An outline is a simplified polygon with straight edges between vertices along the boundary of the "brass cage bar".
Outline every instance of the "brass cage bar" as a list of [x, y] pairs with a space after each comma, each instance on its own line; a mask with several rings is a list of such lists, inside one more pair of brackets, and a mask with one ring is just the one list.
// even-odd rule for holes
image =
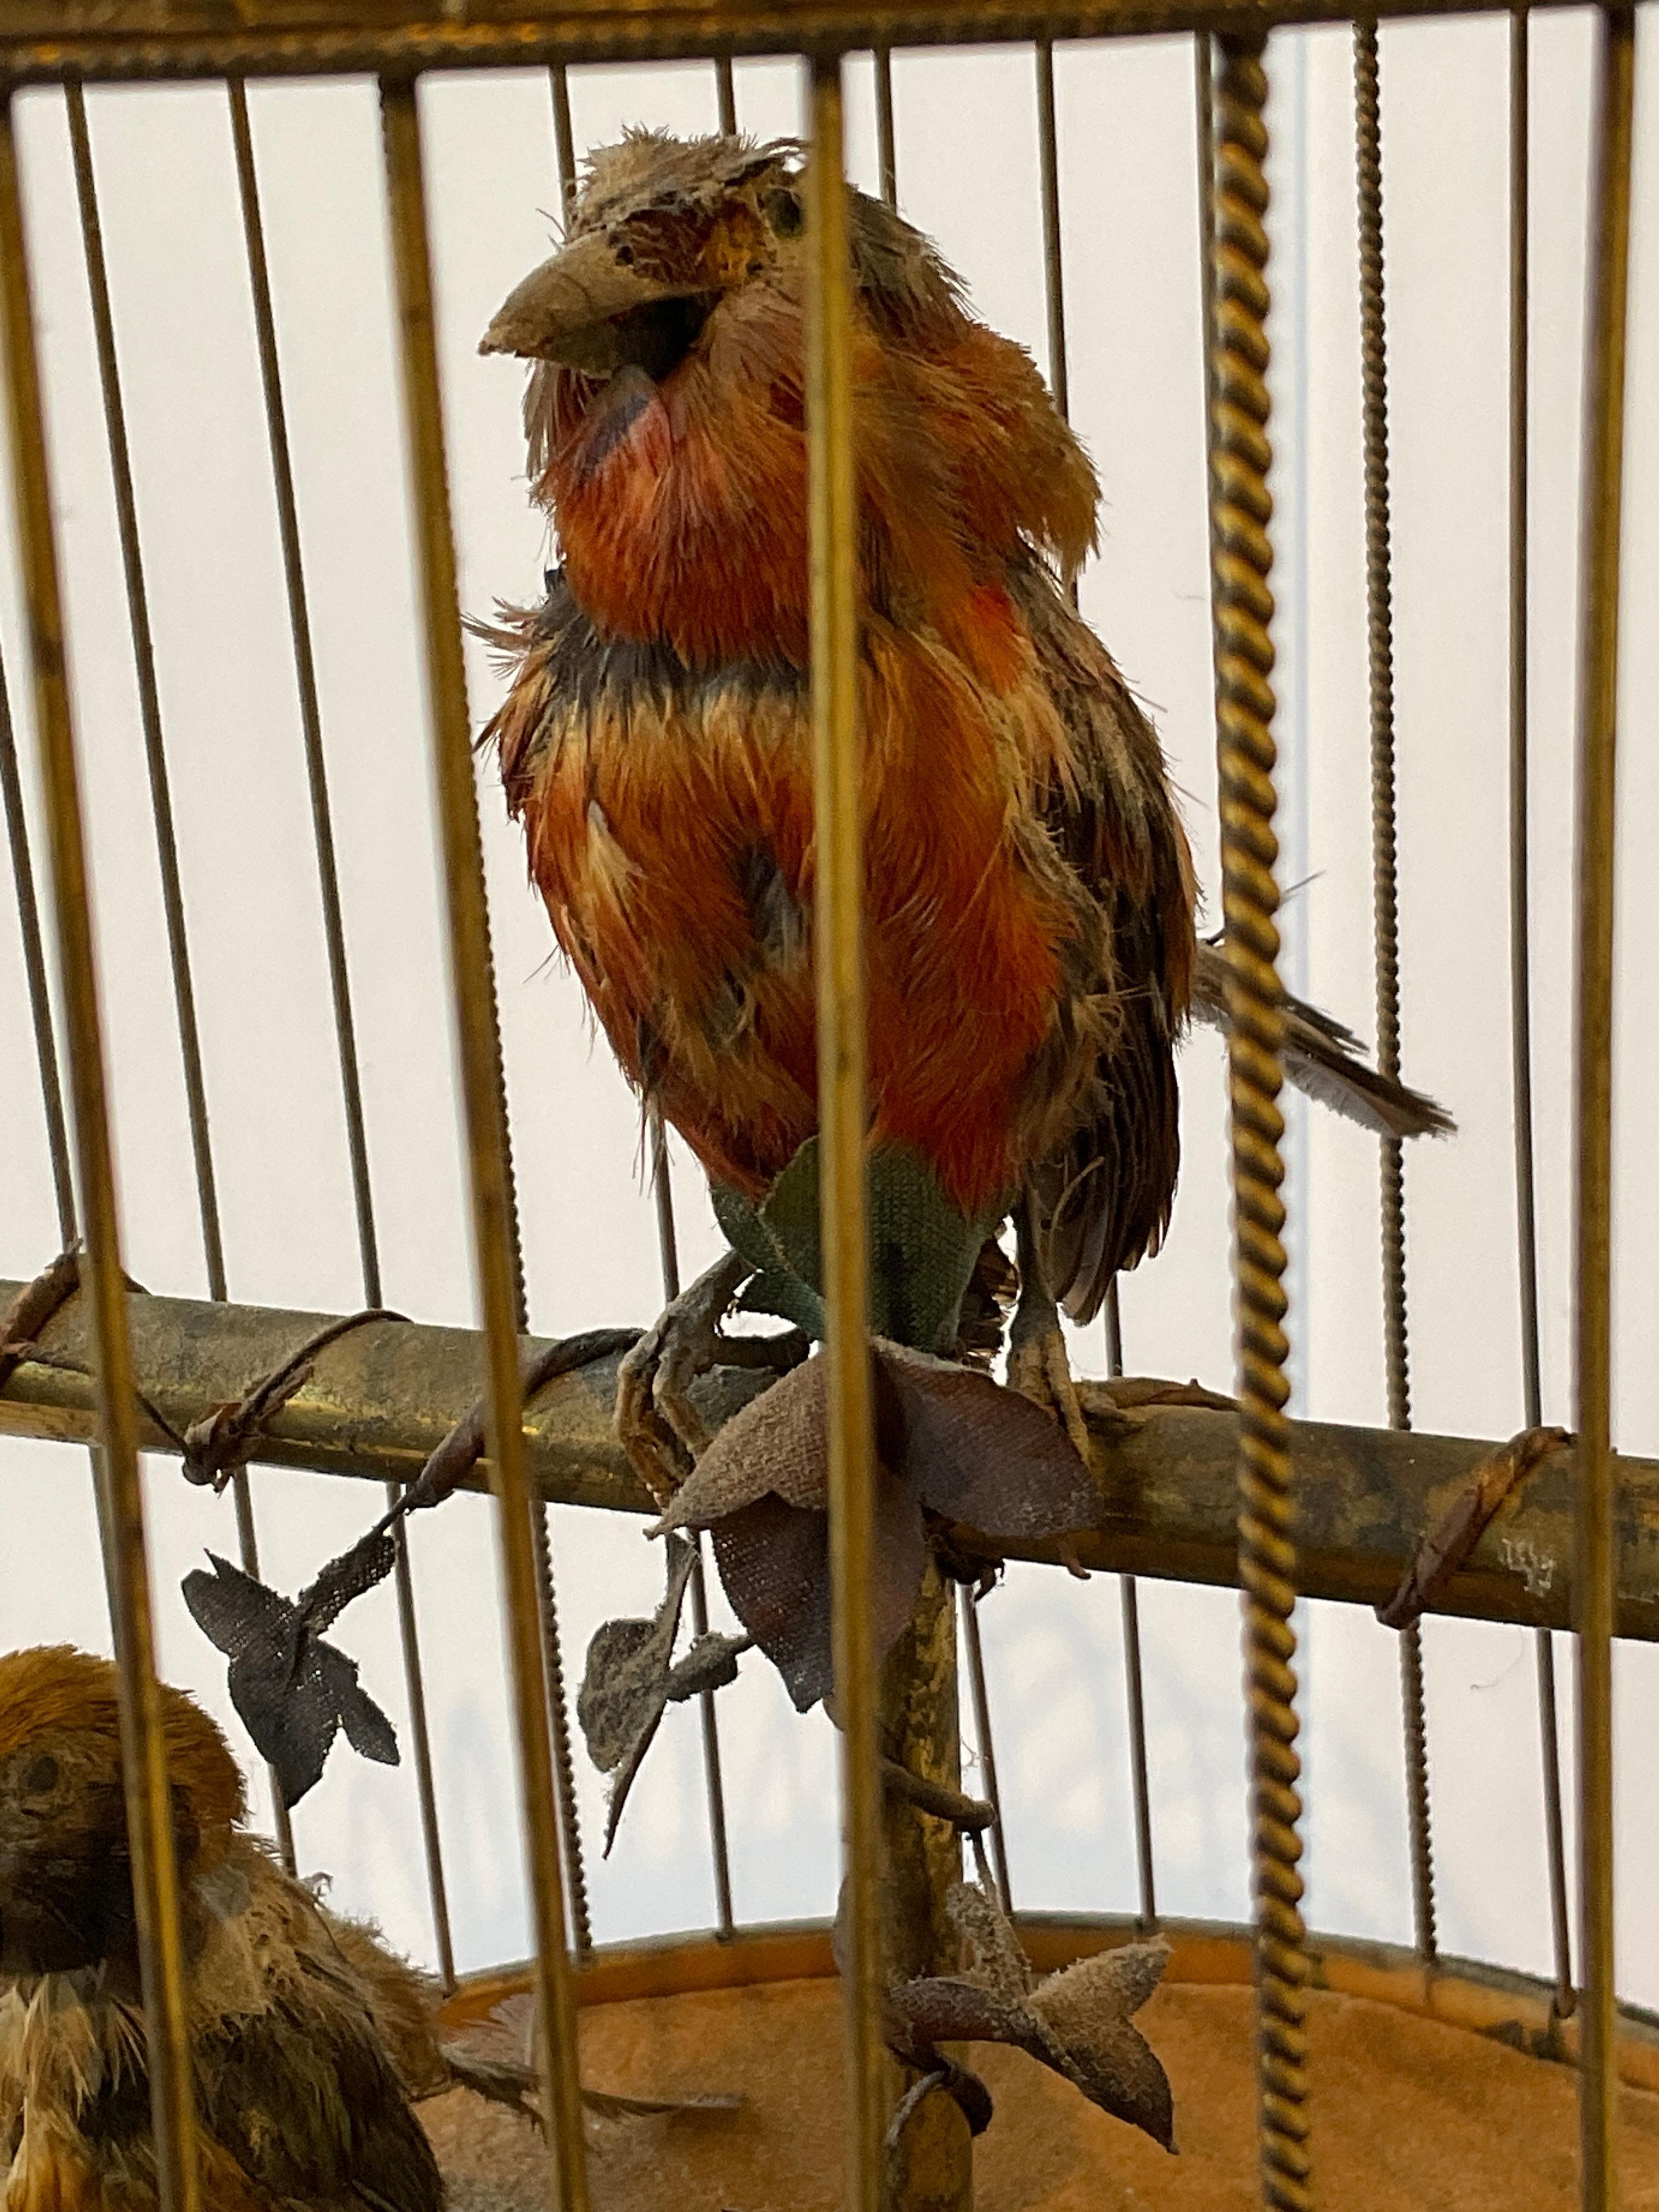
[[[204, 1257], [210, 1296], [217, 1302], [229, 1297], [182, 884], [131, 466], [94, 161], [83, 88], [72, 80], [64, 89], [112, 485], [151, 805]], [[231, 1484], [240, 1559], [244, 1571], [257, 1580], [260, 1572], [257, 1531], [246, 1469], [236, 1468]], [[283, 1865], [291, 1874], [297, 1870], [291, 1822], [274, 1770], [268, 1770], [276, 1838]]]
[[[1040, 198], [1043, 246], [1045, 311], [1051, 392], [1061, 417], [1070, 421], [1069, 354], [1066, 324], [1054, 58], [1052, 40], [1043, 40], [1035, 48]], [[1156, 1878], [1145, 1710], [1144, 1671], [1138, 1595], [1133, 1576], [1119, 1576], [1120, 1615], [1140, 1922], [1148, 1928], [1157, 1925]], [[1115, 1276], [1109, 1285], [1102, 1316], [1108, 1371], [1114, 1378], [1122, 1373], [1123, 1361], [1119, 1285]], [[1079, 580], [1073, 577], [1069, 588], [1073, 608], [1079, 606]], [[1000, 1805], [997, 1837], [1003, 1841]]]
[[1577, 1424], [1583, 1455], [1578, 1528], [1580, 1838], [1583, 1946], [1582, 2188], [1584, 2212], [1614, 2212], [1618, 2204], [1612, 1652], [1615, 1595], [1610, 1412], [1612, 1356], [1611, 1266], [1617, 702], [1624, 411], [1632, 169], [1634, 12], [1629, 4], [1601, 10], [1591, 212], [1579, 620], [1580, 639], [1576, 1252]]
[[[1510, 1012], [1517, 1259], [1524, 1414], [1529, 1427], [1543, 1422], [1532, 1070], [1529, 820], [1529, 472], [1530, 0], [1516, 0], [1510, 24], [1509, 647]], [[1575, 2010], [1554, 1644], [1551, 1631], [1534, 1633], [1534, 1655], [1556, 2012], [1564, 2020]]]
[[[257, 168], [246, 85], [232, 78], [226, 88], [275, 495], [318, 876], [365, 1308], [380, 1310], [385, 1304], [347, 948], [295, 492]], [[441, 1982], [447, 1990], [455, 1985], [455, 1970], [422, 1663], [406, 1528], [400, 1522], [394, 1531], [396, 1600], [428, 1890]], [[387, 1506], [396, 1502], [400, 1486], [386, 1485]]]
[[95, 951], [74, 729], [67, 677], [56, 544], [12, 98], [0, 96], [0, 295], [17, 531], [31, 641], [37, 744], [41, 757], [58, 954], [66, 1022], [74, 1136], [86, 1247], [84, 1265], [100, 1438], [94, 1458], [119, 1680], [119, 1711], [132, 1887], [146, 2017], [157, 2188], [161, 2212], [197, 2212], [200, 2203], [173, 1811], [155, 1653], [125, 1282], [121, 1264]]
[[491, 987], [487, 908], [469, 726], [435, 339], [416, 88], [413, 78], [382, 78], [380, 90], [386, 179], [400, 329], [404, 410], [416, 515], [434, 776], [438, 793], [447, 906], [449, 957], [469, 1158], [477, 1279], [487, 1348], [486, 1430], [494, 1472], [533, 1921], [544, 2104], [550, 2125], [550, 2200], [564, 2212], [586, 2212], [588, 2194], [575, 2047], [574, 1992], [568, 1952], [532, 1500], [522, 1433], [518, 1340], [522, 1291], [515, 1275], [512, 1195], [496, 1012]]
[[66, 1119], [58, 1067], [56, 1033], [47, 981], [43, 938], [9, 685], [3, 662], [0, 660], [0, 809], [5, 818], [20, 938], [60, 1237], [65, 1249], [76, 1240], [76, 1209]]
[[[0, 0], [0, 73], [15, 82], [57, 82], [71, 74], [88, 82], [419, 72], [453, 69], [522, 69], [559, 64], [772, 55], [1168, 34], [1201, 31], [1249, 39], [1277, 26], [1352, 21], [1352, 0], [758, 0], [631, 11], [610, 0], [526, 16], [464, 22], [432, 4], [407, 0], [367, 28], [342, 6], [337, 22], [319, 24], [316, 9], [295, 0], [293, 13], [267, 4], [259, 26], [225, 31], [221, 9], [208, 0], [171, 10], [163, 30], [152, 0], [76, 0], [73, 14], [52, 0]], [[1446, 0], [1392, 0], [1371, 12], [1384, 19], [1407, 19], [1449, 14]], [[1460, 12], [1498, 12], [1510, 0], [1471, 0]]]
[[1238, 1541], [1249, 1718], [1260, 2134], [1263, 2203], [1288, 2212], [1310, 2212], [1305, 2018], [1308, 1967], [1301, 1899], [1296, 1653], [1294, 1508], [1288, 1446], [1284, 1227], [1281, 1112], [1283, 1017], [1278, 956], [1273, 669], [1267, 366], [1267, 82], [1260, 41], [1223, 41], [1215, 106], [1212, 495], [1217, 639], [1217, 682], [1235, 1239], [1234, 1269], [1240, 1412]]
[[808, 281], [806, 416], [809, 460], [816, 880], [816, 946], [823, 1273], [825, 1303], [833, 1668], [841, 1742], [846, 1937], [848, 2212], [879, 2212], [887, 2082], [882, 2032], [881, 1798], [877, 1769], [878, 1716], [871, 1574], [874, 1450], [869, 1358], [866, 1173], [866, 1034], [862, 911], [861, 737], [854, 574], [856, 537], [848, 229], [841, 58], [829, 54], [811, 60], [811, 134], [807, 173]]

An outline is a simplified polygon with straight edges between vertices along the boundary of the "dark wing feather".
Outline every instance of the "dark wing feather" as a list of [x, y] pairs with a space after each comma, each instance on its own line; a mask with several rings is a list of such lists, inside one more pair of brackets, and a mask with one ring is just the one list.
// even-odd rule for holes
[[1179, 1115], [1174, 1050], [1187, 1015], [1195, 945], [1191, 860], [1157, 737], [1103, 647], [1072, 610], [1051, 575], [1032, 561], [1010, 580], [1031, 632], [1041, 676], [1071, 740], [1072, 775], [1053, 778], [1039, 800], [1052, 851], [1065, 868], [1081, 923], [1050, 1049], [1034, 1073], [1034, 1108], [1053, 1101], [1059, 1122], [1040, 1129], [1026, 1182], [1039, 1253], [1050, 1291], [1079, 1322], [1097, 1313], [1114, 1273], [1157, 1249], [1168, 1222], [1179, 1164]]
[[[1317, 1103], [1376, 1134], [1401, 1139], [1451, 1133], [1455, 1126], [1450, 1115], [1432, 1099], [1375, 1070], [1360, 1056], [1362, 1049], [1354, 1032], [1329, 1015], [1286, 993], [1284, 1065], [1286, 1079]], [[1199, 946], [1194, 980], [1193, 1017], [1226, 1035], [1230, 1028], [1225, 1005], [1225, 960], [1218, 948], [1203, 943]]]

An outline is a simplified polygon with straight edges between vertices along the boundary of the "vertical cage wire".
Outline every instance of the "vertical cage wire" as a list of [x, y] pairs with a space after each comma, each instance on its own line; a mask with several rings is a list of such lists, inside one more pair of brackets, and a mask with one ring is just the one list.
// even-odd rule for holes
[[[1054, 65], [1053, 42], [1044, 39], [1036, 46], [1040, 188], [1044, 258], [1045, 301], [1051, 390], [1060, 415], [1069, 421], [1069, 368], [1065, 297]], [[1143, 1659], [1137, 1585], [1132, 1575], [1117, 1577], [1125, 1661], [1125, 1683], [1136, 1848], [1139, 1923], [1149, 1929], [1157, 1923], [1156, 1884], [1146, 1728]], [[1104, 1333], [1109, 1372], [1115, 1377], [1122, 1372], [1121, 1326], [1116, 1279], [1109, 1285], [1104, 1312]], [[1076, 578], [1070, 582], [1073, 605], [1079, 604]]]
[[[994, 1814], [989, 1845], [996, 1884], [1005, 1913], [1012, 1916], [1013, 1910], [1005, 1822], [992, 1728], [983, 1644], [975, 1597], [969, 1586], [959, 1588], [958, 1610], [977, 1749], [986, 1796]], [[878, 133], [878, 165], [880, 192], [885, 204], [896, 212], [896, 146], [890, 52], [879, 48], [874, 56]]]
[[[378, 1310], [385, 1302], [344, 925], [292, 465], [256, 161], [245, 82], [233, 77], [226, 86], [283, 569], [322, 912], [364, 1304]], [[447, 1991], [456, 1982], [423, 1673], [406, 1527], [400, 1522], [394, 1532], [394, 1582], [427, 1882], [441, 1980]], [[388, 1506], [397, 1502], [404, 1486], [388, 1483], [385, 1492]]]
[[0, 662], [0, 805], [5, 818], [19, 928], [60, 1237], [65, 1250], [75, 1242], [76, 1206], [53, 1018], [46, 973], [38, 900], [8, 681]]
[[1269, 309], [1266, 100], [1261, 38], [1224, 38], [1215, 108], [1212, 492], [1216, 591], [1218, 732], [1220, 772], [1240, 1406], [1239, 1543], [1249, 1711], [1260, 2135], [1263, 2203], [1291, 2212], [1310, 2207], [1305, 2018], [1308, 1966], [1301, 1899], [1296, 1656], [1294, 1512], [1285, 1406], [1287, 1401], [1282, 1140], [1282, 996], [1278, 969], [1272, 617], [1267, 314]]
[[[728, 1938], [734, 1931], [728, 1832], [714, 1692], [704, 1689], [698, 1697], [706, 1797], [718, 1935]], [[678, 1297], [681, 1286], [677, 1234], [665, 1127], [660, 1109], [653, 1105], [647, 1116], [663, 1295], [666, 1304]], [[700, 1638], [708, 1633], [709, 1623], [705, 1559], [702, 1531], [694, 1531], [690, 1588], [694, 1634]]]
[[76, 744], [67, 678], [53, 519], [11, 94], [0, 92], [0, 294], [18, 543], [30, 635], [35, 709], [52, 870], [52, 910], [67, 1036], [75, 1145], [87, 1244], [82, 1275], [98, 1408], [100, 1516], [118, 1657], [122, 1750], [132, 1886], [146, 2015], [157, 2186], [161, 2212], [198, 2212], [199, 2197], [176, 1857], [160, 1692], [156, 1677], [125, 1278], [121, 1267], [99, 996]]
[[[210, 1299], [222, 1304], [229, 1298], [221, 1217], [169, 771], [161, 718], [148, 597], [93, 155], [82, 87], [70, 80], [64, 94], [113, 494], [149, 783], [204, 1256]], [[260, 1573], [258, 1537], [247, 1470], [238, 1467], [231, 1483], [240, 1565], [255, 1580]], [[275, 1770], [268, 1770], [276, 1836], [283, 1864], [291, 1875], [296, 1869], [291, 1820]]]
[[896, 153], [891, 49], [883, 44], [873, 50], [873, 66], [879, 193], [889, 206], [897, 206]]
[[737, 135], [738, 125], [733, 61], [728, 54], [717, 58], [715, 64], [718, 127], [721, 135], [729, 137]]
[[380, 82], [385, 161], [401, 344], [404, 408], [411, 476], [433, 753], [447, 895], [449, 958], [469, 1156], [476, 1268], [487, 1357], [487, 1437], [494, 1475], [534, 1928], [544, 2104], [552, 2140], [549, 2200], [566, 2212], [587, 2212], [588, 2190], [576, 2059], [574, 1984], [568, 1954], [531, 1488], [523, 1432], [518, 1347], [523, 1284], [515, 1279], [513, 1203], [498, 1023], [491, 981], [482, 842], [473, 773], [437, 360], [416, 79], [383, 76]]
[[[724, 1937], [734, 1930], [728, 1839], [714, 1692], [704, 1690], [698, 1698], [718, 1931]], [[668, 1175], [665, 1133], [659, 1110], [653, 1108], [648, 1115], [653, 1189], [657, 1218], [663, 1294], [667, 1302], [678, 1296], [680, 1283], [672, 1185]], [[550, 72], [561, 204], [567, 218], [577, 196], [578, 184], [567, 70], [560, 64]], [[556, 1745], [564, 1802], [574, 1808], [574, 1785], [561, 1661], [550, 1677], [557, 1714], [567, 1716]], [[694, 1633], [700, 1636], [708, 1631], [707, 1580], [702, 1536], [693, 1532], [694, 1561], [691, 1581]], [[721, 132], [736, 134], [735, 92], [730, 58], [717, 62], [717, 94]], [[578, 1837], [574, 1861], [580, 1878], [574, 1888], [579, 1954], [591, 1948], [591, 1926]], [[544, 1598], [552, 1601], [550, 1538], [544, 1506], [538, 1554], [546, 1554]], [[567, 1863], [572, 1863], [570, 1832], [567, 1827]]]
[[[1510, 23], [1509, 696], [1510, 1006], [1518, 1284], [1526, 1424], [1535, 1428], [1543, 1419], [1538, 1272], [1532, 1066], [1529, 848], [1528, 575], [1529, 483], [1529, 0], [1516, 0]], [[1542, 1628], [1534, 1632], [1556, 2016], [1565, 2021], [1575, 2009], [1566, 1871], [1556, 1671], [1553, 1633]]]
[[1581, 1902], [1584, 1986], [1581, 2043], [1582, 2187], [1584, 2212], [1613, 2212], [1619, 2201], [1617, 2173], [1612, 1642], [1616, 1587], [1610, 1423], [1613, 961], [1616, 895], [1616, 734], [1626, 352], [1630, 254], [1634, 79], [1634, 7], [1627, 4], [1601, 9], [1591, 200], [1581, 558], [1575, 1273], [1578, 1464], [1577, 1590], [1578, 1614]]
[[881, 1803], [877, 1765], [878, 1715], [872, 1607], [873, 1426], [869, 1363], [866, 1169], [866, 1040], [862, 954], [861, 754], [854, 567], [857, 524], [853, 450], [850, 254], [845, 174], [842, 73], [839, 54], [817, 54], [810, 61], [811, 129], [807, 177], [808, 279], [806, 417], [809, 462], [812, 699], [817, 863], [815, 929], [827, 1413], [833, 1659], [842, 1779], [846, 1939], [848, 2205], [850, 2212], [878, 2212], [886, 2069], [882, 2039]]
[[555, 64], [549, 71], [557, 167], [560, 184], [562, 222], [567, 222], [577, 191], [577, 169], [569, 91], [568, 68], [563, 64]]
[[[1379, 1073], [1397, 1081], [1401, 1065], [1401, 1020], [1386, 311], [1378, 40], [1375, 16], [1354, 22], [1353, 49], [1358, 200], [1375, 964]], [[1414, 1620], [1401, 1634], [1400, 1659], [1414, 1923], [1419, 1954], [1431, 1960], [1437, 1951], [1431, 1810], [1420, 1625]], [[1385, 1135], [1380, 1141], [1381, 1245], [1389, 1421], [1396, 1431], [1411, 1427], [1409, 1350], [1402, 1141]]]

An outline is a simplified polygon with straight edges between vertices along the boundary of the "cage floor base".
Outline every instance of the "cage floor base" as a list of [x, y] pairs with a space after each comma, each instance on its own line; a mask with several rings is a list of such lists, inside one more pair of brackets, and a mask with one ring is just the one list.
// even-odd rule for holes
[[[842, 2198], [841, 1996], [835, 1982], [814, 1978], [596, 2005], [581, 2014], [581, 2075], [586, 2087], [642, 2096], [738, 2092], [747, 2101], [737, 2113], [588, 2123], [593, 2212], [839, 2212]], [[1577, 2204], [1577, 2074], [1482, 2035], [1367, 1999], [1316, 1991], [1310, 1996], [1316, 2173], [1320, 2201], [1382, 2212], [1571, 2212]], [[1235, 1986], [1161, 1988], [1139, 2019], [1175, 2086], [1177, 2158], [1088, 2106], [1071, 2087], [1018, 2052], [975, 2045], [971, 2061], [993, 2089], [997, 2114], [975, 2150], [976, 2212], [1253, 2212], [1258, 2203], [1249, 1990]], [[532, 2126], [505, 2110], [456, 2092], [422, 2108], [450, 2184], [452, 2212], [540, 2212], [548, 2202], [544, 2154]], [[1659, 2094], [1628, 2087], [1622, 2092], [1625, 2212], [1659, 2212]]]

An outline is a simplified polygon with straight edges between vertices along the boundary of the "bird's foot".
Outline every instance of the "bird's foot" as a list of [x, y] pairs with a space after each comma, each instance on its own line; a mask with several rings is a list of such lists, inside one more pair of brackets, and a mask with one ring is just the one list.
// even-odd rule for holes
[[798, 1330], [771, 1336], [727, 1338], [720, 1327], [754, 1268], [736, 1253], [728, 1253], [674, 1299], [624, 1358], [619, 1368], [614, 1425], [632, 1462], [659, 1504], [665, 1504], [712, 1437], [690, 1394], [697, 1379], [719, 1365], [787, 1369], [805, 1354], [805, 1341]]
[[1063, 1428], [1086, 1465], [1090, 1460], [1090, 1434], [1077, 1384], [1072, 1374], [1060, 1323], [1056, 1315], [1045, 1324], [1023, 1330], [1017, 1323], [1010, 1349], [1007, 1373], [1008, 1385], [1048, 1413]]
[[1149, 1412], [1163, 1408], [1197, 1408], [1237, 1413], [1237, 1400], [1207, 1389], [1194, 1379], [1183, 1383], [1158, 1377], [1118, 1376], [1107, 1379], [1085, 1381], [1079, 1388], [1086, 1411], [1098, 1426], [1104, 1423], [1124, 1437], [1140, 1427]]

